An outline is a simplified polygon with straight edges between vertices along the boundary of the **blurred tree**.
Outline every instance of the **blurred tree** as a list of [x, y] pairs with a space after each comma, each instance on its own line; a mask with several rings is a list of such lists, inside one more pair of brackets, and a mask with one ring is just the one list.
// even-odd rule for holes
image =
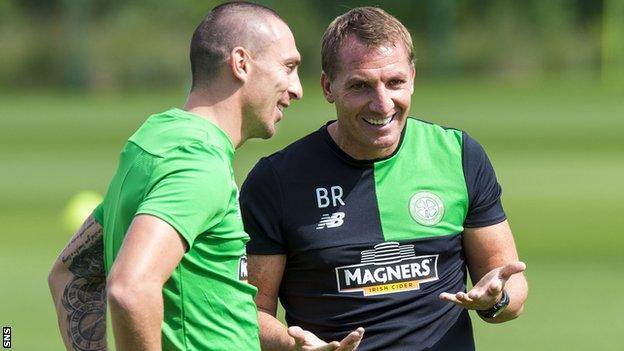
[[455, 37], [456, 10], [457, 8], [455, 0], [427, 0], [427, 31], [430, 51], [429, 52], [429, 61], [437, 63], [432, 67], [434, 73], [441, 75], [454, 76], [457, 70], [457, 61], [455, 49], [456, 45], [453, 41]]
[[62, 0], [62, 7], [64, 30], [64, 36], [65, 57], [64, 61], [65, 80], [70, 88], [83, 88], [88, 84], [87, 69], [87, 63], [89, 54], [88, 49], [88, 25], [90, 21], [90, 0], [83, 0], [79, 1], [71, 0]]
[[543, 56], [541, 66], [542, 72], [565, 71], [575, 59], [575, 55], [568, 54], [575, 51], [578, 53], [583, 49], [578, 47], [573, 47], [575, 29], [573, 21], [573, 9], [569, 4], [569, 0], [550, 0], [548, 1], [534, 1], [533, 6], [535, 13], [536, 34], [540, 37], [538, 46]]
[[624, 1], [620, 0], [605, 0], [603, 20], [602, 45], [602, 73], [603, 81], [610, 83], [616, 82], [621, 84], [624, 79]]
[[297, 46], [302, 56], [302, 64], [300, 68], [300, 72], [303, 76], [316, 77], [320, 76], [320, 54], [321, 38], [322, 34], [330, 20], [323, 13], [325, 9], [312, 1], [287, 1], [267, 0], [260, 3], [275, 10], [289, 25], [296, 39]]
[[[356, 6], [379, 6], [402, 21], [413, 35], [420, 73], [426, 75], [461, 75], [504, 77], [512, 79], [533, 79], [555, 74], [564, 76], [581, 70], [613, 80], [624, 79], [622, 71], [624, 37], [622, 26], [624, 0], [467, 0], [427, 0], [415, 1], [393, 0], [300, 0], [296, 1], [256, 0], [275, 9], [290, 23], [303, 59], [301, 78], [317, 80], [320, 70], [320, 39], [327, 25], [337, 16]], [[75, 86], [98, 90], [106, 90], [169, 87], [189, 83], [188, 54], [189, 37], [197, 24], [209, 9], [224, 1], [146, 0], [0, 0], [0, 45], [2, 49], [0, 71], [0, 89], [67, 87], [67, 82]]]

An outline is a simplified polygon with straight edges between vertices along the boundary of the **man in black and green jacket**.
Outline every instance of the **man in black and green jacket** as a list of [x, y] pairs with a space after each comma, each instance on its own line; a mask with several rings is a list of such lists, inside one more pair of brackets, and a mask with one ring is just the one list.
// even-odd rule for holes
[[[500, 201], [501, 190], [492, 167], [482, 147], [464, 132], [439, 126], [408, 117], [415, 74], [410, 34], [398, 20], [378, 8], [356, 8], [334, 20], [323, 36], [321, 81], [326, 100], [336, 106], [337, 118], [279, 152], [262, 159], [251, 172], [243, 187], [240, 199], [245, 227], [251, 238], [247, 248], [249, 260], [249, 282], [257, 286], [261, 342], [264, 350], [353, 350], [365, 328], [358, 350], [475, 350], [468, 309], [475, 310], [486, 321], [496, 323], [513, 319], [521, 313], [527, 294], [527, 283], [522, 273], [526, 267], [518, 259], [513, 237]], [[289, 330], [275, 318], [278, 296], [285, 309]], [[467, 269], [475, 286], [466, 293]], [[350, 343], [326, 342], [346, 338], [354, 340]]]

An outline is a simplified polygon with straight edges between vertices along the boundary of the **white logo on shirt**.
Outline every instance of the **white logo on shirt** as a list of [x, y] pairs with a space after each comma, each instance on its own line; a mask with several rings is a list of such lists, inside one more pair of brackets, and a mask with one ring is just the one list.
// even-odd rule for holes
[[361, 251], [361, 263], [335, 268], [339, 293], [363, 292], [363, 296], [395, 293], [420, 289], [421, 284], [438, 280], [438, 255], [428, 255], [416, 256], [413, 243], [402, 245], [398, 242], [384, 242], [376, 245], [371, 249]]
[[339, 186], [332, 186], [328, 188], [319, 187], [315, 189], [318, 208], [327, 208], [331, 203], [334, 208], [339, 204], [343, 206], [345, 205], [344, 201], [342, 200], [343, 192], [342, 188]]
[[248, 256], [244, 255], [240, 257], [239, 262], [239, 267], [238, 272], [239, 280], [244, 281], [246, 282], [248, 278], [247, 263], [247, 257]]
[[337, 227], [342, 226], [344, 222], [345, 214], [344, 212], [336, 212], [332, 214], [323, 214], [316, 228], [317, 230], [327, 228], [333, 228]]
[[439, 196], [429, 191], [421, 191], [414, 194], [411, 198], [409, 204], [409, 210], [412, 217], [415, 221], [424, 226], [432, 226], [440, 222], [444, 214], [444, 204]]

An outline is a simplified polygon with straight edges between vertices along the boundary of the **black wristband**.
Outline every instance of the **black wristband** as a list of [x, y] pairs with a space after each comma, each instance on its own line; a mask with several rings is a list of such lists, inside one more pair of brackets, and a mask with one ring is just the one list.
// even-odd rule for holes
[[499, 301], [493, 305], [490, 309], [484, 310], [476, 310], [477, 314], [482, 317], [488, 319], [494, 318], [504, 311], [504, 310], [508, 305], [510, 301], [509, 296], [504, 288], [501, 297]]

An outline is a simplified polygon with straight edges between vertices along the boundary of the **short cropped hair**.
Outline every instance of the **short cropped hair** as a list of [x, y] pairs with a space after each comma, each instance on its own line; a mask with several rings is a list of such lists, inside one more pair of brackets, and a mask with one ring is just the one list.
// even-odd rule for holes
[[248, 24], [254, 20], [273, 17], [285, 22], [275, 11], [265, 6], [248, 2], [236, 1], [222, 4], [212, 9], [197, 27], [192, 38], [190, 48], [190, 56], [192, 76], [192, 89], [205, 86], [216, 76], [234, 47], [241, 46], [253, 53], [259, 52], [263, 46], [263, 41], [258, 39], [255, 31], [249, 30]]
[[404, 25], [394, 17], [383, 10], [375, 7], [359, 7], [351, 10], [333, 20], [328, 27], [323, 36], [322, 41], [321, 55], [323, 72], [328, 76], [330, 80], [334, 78], [338, 68], [339, 60], [339, 50], [344, 43], [345, 39], [354, 34], [361, 42], [371, 48], [376, 48], [387, 44], [395, 45], [399, 44], [404, 46], [408, 55], [410, 62], [414, 63], [413, 45], [411, 35]]

